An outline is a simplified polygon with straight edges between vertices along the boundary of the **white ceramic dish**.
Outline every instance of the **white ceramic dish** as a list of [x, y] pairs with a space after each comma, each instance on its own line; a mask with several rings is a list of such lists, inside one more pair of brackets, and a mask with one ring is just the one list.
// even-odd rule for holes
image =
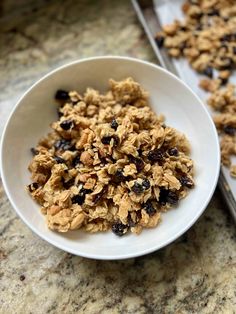
[[[203, 212], [211, 198], [216, 186], [219, 172], [220, 160], [219, 146], [215, 127], [206, 109], [198, 97], [181, 81], [177, 77], [155, 65], [127, 57], [96, 57], [75, 62], [64, 66], [48, 74], [30, 88], [17, 103], [8, 121], [3, 134], [1, 149], [1, 171], [4, 186], [9, 199], [14, 208], [23, 221], [40, 237], [59, 248], [80, 256], [99, 259], [121, 259], [138, 256], [152, 252], [172, 242], [190, 228]], [[49, 129], [49, 124], [57, 118], [54, 97], [56, 89], [74, 89], [84, 91], [89, 86], [106, 91], [108, 78], [121, 79], [129, 76], [134, 77], [150, 94], [150, 101], [154, 110], [166, 116], [166, 123], [185, 133], [192, 144], [192, 157], [195, 162], [196, 173], [195, 178], [196, 186], [185, 199], [181, 200], [179, 207], [163, 214], [163, 219], [160, 225], [154, 229], [145, 230], [138, 236], [132, 234], [119, 238], [111, 232], [94, 234], [89, 234], [82, 231], [77, 231], [61, 234], [48, 230], [44, 217], [40, 212], [39, 207], [25, 191], [25, 186], [30, 183], [30, 174], [27, 167], [32, 157], [29, 149], [36, 144], [39, 138], [46, 134]]]

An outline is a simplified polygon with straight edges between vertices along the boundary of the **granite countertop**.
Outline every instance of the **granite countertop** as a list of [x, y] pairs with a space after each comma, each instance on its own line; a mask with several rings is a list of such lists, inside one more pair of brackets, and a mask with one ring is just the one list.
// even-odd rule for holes
[[[55, 248], [38, 237], [17, 217], [7, 199], [0, 182], [0, 314], [31, 313], [144, 313], [236, 313], [236, 236], [235, 227], [218, 189], [201, 219], [183, 236], [162, 250], [146, 256], [122, 261], [97, 261], [74, 256]], [[84, 57], [109, 54], [114, 55], [126, 55], [156, 62], [155, 57], [136, 18], [134, 11], [129, 1], [90, 0], [84, 1], [60, 0], [56, 1], [28, 1], [31, 5], [37, 2], [38, 6], [26, 7], [27, 1], [23, 0], [24, 10], [18, 12], [11, 9], [13, 1], [9, 1], [7, 16], [0, 17], [0, 133], [12, 107], [21, 94], [35, 81], [50, 70], [69, 61]]]

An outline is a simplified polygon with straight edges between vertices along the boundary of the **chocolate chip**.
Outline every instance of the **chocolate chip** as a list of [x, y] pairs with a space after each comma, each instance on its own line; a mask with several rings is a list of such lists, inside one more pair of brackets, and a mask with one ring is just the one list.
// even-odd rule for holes
[[182, 186], [189, 187], [187, 188], [192, 188], [194, 185], [193, 181], [188, 177], [187, 176], [183, 176], [179, 178], [179, 180]]
[[118, 124], [116, 120], [114, 118], [111, 123], [111, 127], [112, 129], [117, 130], [118, 126]]
[[34, 148], [31, 148], [30, 150], [33, 156], [40, 154], [39, 153], [39, 151]]
[[124, 224], [123, 224], [120, 222], [115, 222], [112, 226], [112, 230], [114, 234], [118, 236], [122, 236], [127, 232], [128, 228], [128, 226]]
[[74, 127], [74, 125], [73, 121], [69, 120], [65, 120], [60, 123], [60, 127], [64, 130], [68, 130]]
[[163, 160], [164, 156], [163, 157], [163, 152], [159, 149], [153, 149], [155, 150], [151, 150], [148, 154], [148, 156], [147, 156], [150, 161], [153, 162], [159, 162]]
[[70, 140], [62, 139], [59, 140], [54, 143], [54, 147], [57, 149], [68, 150], [73, 151], [75, 148], [73, 144], [72, 144]]
[[57, 90], [56, 94], [55, 95], [55, 99], [60, 100], [68, 100], [69, 98], [69, 93], [67, 91], [63, 90], [59, 90], [61, 89]]
[[173, 205], [177, 204], [178, 200], [178, 196], [177, 193], [170, 190], [164, 189], [165, 188], [160, 188], [159, 200], [157, 201], [162, 205], [166, 205], [164, 204], [168, 203], [172, 205]]
[[168, 154], [171, 156], [178, 156], [179, 154], [179, 152], [177, 148], [176, 147], [172, 147], [174, 148], [170, 148], [168, 151]]
[[150, 188], [150, 181], [149, 180], [145, 178], [142, 183], [142, 184], [144, 188], [145, 190], [146, 188], [146, 190]]
[[155, 38], [155, 40], [157, 44], [158, 47], [161, 48], [162, 48], [164, 44], [164, 40], [165, 40], [163, 36], [161, 35], [157, 35]]
[[203, 70], [203, 74], [204, 74], [210, 78], [213, 78], [213, 71], [212, 67], [208, 66]]
[[232, 136], [236, 134], [235, 133], [236, 129], [233, 127], [229, 125], [225, 125], [223, 128], [223, 131], [227, 134]]
[[144, 163], [142, 159], [141, 158], [137, 158], [131, 155], [127, 156], [129, 157], [130, 162], [135, 164], [137, 171], [140, 172], [144, 167]]
[[135, 194], [139, 194], [143, 193], [144, 189], [143, 185], [137, 182], [134, 182], [134, 184], [131, 189]]
[[54, 156], [54, 160], [59, 164], [62, 163], [66, 163], [66, 161], [62, 158], [58, 156]]
[[152, 202], [149, 200], [145, 203], [144, 202], [144, 206], [143, 206], [145, 210], [149, 216], [153, 216], [156, 212], [156, 210], [153, 206]]

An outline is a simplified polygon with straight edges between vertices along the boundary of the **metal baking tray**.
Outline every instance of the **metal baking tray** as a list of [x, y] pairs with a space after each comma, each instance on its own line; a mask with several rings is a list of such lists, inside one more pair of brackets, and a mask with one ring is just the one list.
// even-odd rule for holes
[[[155, 38], [156, 33], [161, 30], [161, 26], [157, 16], [155, 12], [152, 0], [131, 0], [132, 3], [138, 18], [143, 27], [149, 41], [157, 58], [157, 62], [164, 68], [175, 74], [177, 76], [179, 76], [177, 71], [171, 59], [168, 55], [166, 49], [159, 49], [156, 43]], [[236, 222], [236, 201], [230, 187], [224, 174], [221, 167], [218, 185], [221, 191], [230, 211], [235, 222]]]

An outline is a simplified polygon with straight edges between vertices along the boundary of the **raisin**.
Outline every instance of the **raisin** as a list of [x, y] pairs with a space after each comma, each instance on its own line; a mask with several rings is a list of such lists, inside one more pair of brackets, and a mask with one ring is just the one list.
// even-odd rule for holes
[[54, 144], [54, 146], [56, 149], [69, 150], [73, 151], [75, 149], [74, 144], [73, 146], [70, 140], [61, 139], [57, 141]]
[[189, 187], [187, 188], [192, 188], [194, 184], [193, 183], [193, 182], [190, 178], [186, 176], [183, 176], [179, 178], [179, 180], [182, 186]]
[[114, 144], [114, 146], [117, 146], [119, 144], [119, 140], [118, 136], [114, 135], [112, 136], [104, 136], [101, 140], [101, 142], [105, 145], [109, 145], [112, 138], [113, 138]]
[[158, 201], [161, 205], [165, 205], [167, 203], [172, 204], [170, 205], [174, 205], [177, 204], [178, 200], [178, 196], [177, 193], [163, 188], [160, 189], [159, 199]]
[[101, 140], [101, 142], [105, 145], [109, 145], [112, 137], [110, 136], [104, 136]]
[[203, 74], [204, 74], [210, 78], [213, 78], [213, 71], [212, 67], [208, 66], [203, 70]]
[[129, 157], [130, 162], [134, 163], [136, 167], [137, 171], [141, 172], [140, 171], [144, 168], [144, 163], [142, 159], [141, 158], [137, 158], [131, 155], [127, 156]]
[[224, 41], [228, 41], [226, 42], [231, 41], [231, 34], [225, 34], [225, 36], [224, 34], [222, 38], [221, 36], [221, 40]]
[[234, 127], [227, 125], [226, 124], [223, 128], [224, 132], [229, 135], [232, 135], [232, 137], [235, 133], [236, 129]]
[[146, 190], [150, 188], [150, 181], [148, 179], [144, 179], [142, 183], [142, 186], [145, 188], [143, 189], [147, 189]]
[[61, 89], [57, 90], [56, 94], [55, 95], [55, 99], [60, 100], [68, 100], [69, 98], [69, 93], [67, 91], [63, 90], [59, 90]]
[[114, 183], [120, 184], [118, 183], [124, 182], [128, 179], [126, 178], [128, 177], [124, 176], [122, 169], [118, 169], [113, 178]]
[[118, 236], [122, 236], [127, 232], [128, 228], [128, 226], [123, 224], [120, 222], [115, 222], [112, 226], [112, 230], [114, 234]]
[[24, 281], [25, 279], [25, 275], [21, 275], [20, 277], [20, 281]]
[[62, 182], [63, 186], [65, 189], [69, 189], [70, 187], [74, 185], [74, 179], [73, 178], [67, 181], [66, 182], [64, 178], [62, 178]]
[[38, 188], [39, 186], [37, 182], [34, 182], [28, 185], [28, 187], [29, 191], [32, 192]]
[[111, 123], [111, 127], [112, 129], [117, 130], [118, 126], [118, 124], [116, 120], [114, 118]]
[[76, 156], [72, 161], [72, 166], [75, 167], [76, 167], [76, 165], [80, 163], [80, 156]]
[[129, 212], [127, 219], [129, 228], [130, 227], [135, 227], [136, 223], [132, 220], [130, 213]]
[[71, 199], [72, 203], [75, 204], [81, 205], [83, 204], [85, 199], [85, 195], [83, 193], [82, 195], [78, 194], [79, 195], [74, 195]]
[[220, 83], [222, 86], [227, 84], [228, 82], [228, 78], [218, 78], [220, 79]]
[[215, 9], [211, 9], [213, 10], [209, 11], [207, 15], [210, 16], [219, 16], [220, 14], [219, 15], [219, 10]]
[[54, 160], [59, 164], [62, 163], [66, 163], [66, 161], [62, 158], [58, 156], [54, 156]]
[[162, 161], [164, 157], [162, 151], [159, 149], [153, 149], [155, 150], [151, 150], [148, 154], [148, 159], [152, 162], [158, 162]]
[[33, 156], [40, 154], [39, 153], [39, 151], [34, 148], [31, 148], [30, 150]]
[[179, 152], [177, 148], [176, 147], [172, 147], [174, 148], [170, 148], [168, 151], [168, 154], [171, 156], [178, 156], [179, 154]]
[[143, 185], [138, 183], [139, 182], [135, 182], [131, 189], [135, 194], [141, 194], [144, 190], [144, 189]]
[[164, 40], [165, 40], [163, 36], [161, 35], [157, 35], [155, 38], [155, 40], [157, 44], [158, 47], [161, 48], [162, 48], [164, 44]]
[[153, 216], [156, 212], [156, 210], [153, 206], [151, 201], [149, 200], [144, 204], [144, 208], [147, 213], [149, 216]]
[[236, 54], [236, 47], [233, 47], [233, 53]]
[[74, 124], [73, 121], [69, 120], [65, 120], [60, 123], [60, 127], [64, 130], [68, 130], [72, 128], [73, 128]]

